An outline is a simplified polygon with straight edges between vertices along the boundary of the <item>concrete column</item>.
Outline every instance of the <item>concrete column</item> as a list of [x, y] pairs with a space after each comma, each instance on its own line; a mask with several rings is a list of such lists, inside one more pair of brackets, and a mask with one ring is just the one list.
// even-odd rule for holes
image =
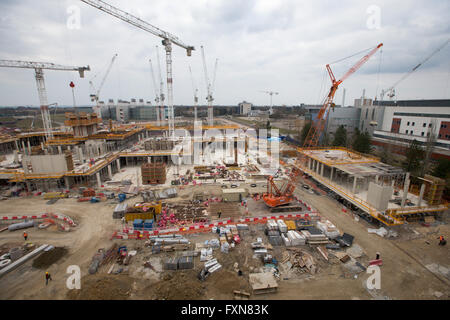
[[19, 149], [18, 141], [17, 140], [13, 141], [15, 142], [16, 150], [20, 150]]
[[116, 162], [118, 170], [119, 172], [121, 170], [120, 163], [120, 159], [116, 159]]
[[29, 138], [27, 141], [28, 149], [29, 154], [31, 155], [31, 146]]
[[44, 144], [45, 143], [41, 142], [41, 149], [44, 150]]
[[68, 152], [69, 151], [71, 151], [71, 146], [69, 144], [67, 147]]
[[112, 179], [113, 175], [112, 177], [112, 171], [111, 164], [110, 164], [107, 166], [108, 170], [108, 174], [110, 179]]
[[151, 158], [149, 155], [147, 158], [147, 162], [150, 163], [151, 163]]
[[58, 146], [58, 153], [61, 154], [62, 154], [62, 150], [61, 146]]
[[64, 177], [65, 187], [66, 189], [70, 189], [69, 179], [70, 178], [66, 176]]
[[100, 172], [97, 172], [96, 175], [98, 187], [100, 188], [102, 183], [101, 182]]
[[325, 164], [321, 163], [321, 174], [320, 172], [321, 176], [323, 176], [324, 170], [324, 165]]
[[376, 175], [375, 178], [375, 183], [379, 184], [378, 183], [379, 179], [379, 175]]
[[408, 192], [410, 183], [410, 179], [409, 178], [410, 174], [409, 171], [406, 175], [405, 180], [403, 192], [403, 195], [401, 205], [402, 209], [405, 205], [405, 204]]
[[22, 150], [24, 154], [27, 154], [27, 151], [25, 146], [25, 142], [23, 140], [22, 142]]
[[331, 168], [330, 181], [334, 180], [333, 179], [333, 173], [334, 169], [332, 166]]
[[26, 181], [26, 183], [27, 191], [30, 192], [31, 190], [31, 185], [29, 181]]
[[354, 180], [353, 184], [352, 193], [354, 193], [355, 194], [357, 182], [357, 178], [358, 177], [354, 176]]
[[425, 184], [422, 184], [421, 187], [419, 197], [418, 206], [421, 206], [423, 198], [423, 196], [425, 189]]
[[308, 169], [312, 170], [311, 169], [311, 158], [308, 158]]
[[82, 162], [84, 161], [82, 148], [80, 147], [78, 147], [78, 153], [80, 161]]
[[14, 157], [14, 163], [18, 163], [19, 161], [18, 154], [17, 150], [15, 150], [13, 151]]

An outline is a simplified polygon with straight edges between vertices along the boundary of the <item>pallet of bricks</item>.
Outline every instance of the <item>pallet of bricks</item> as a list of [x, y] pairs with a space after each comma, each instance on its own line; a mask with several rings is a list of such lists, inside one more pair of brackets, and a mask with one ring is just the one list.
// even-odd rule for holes
[[142, 179], [142, 183], [145, 184], [164, 184], [166, 181], [166, 164], [164, 163], [144, 163], [141, 167]]

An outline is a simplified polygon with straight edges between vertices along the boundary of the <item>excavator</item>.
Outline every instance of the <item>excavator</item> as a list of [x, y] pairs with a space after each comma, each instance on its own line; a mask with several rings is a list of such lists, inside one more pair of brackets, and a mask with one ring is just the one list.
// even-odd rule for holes
[[285, 206], [286, 210], [281, 209], [274, 209], [274, 208], [287, 205], [293, 201], [294, 199], [293, 193], [295, 189], [295, 184], [298, 176], [301, 172], [297, 167], [293, 167], [289, 175], [289, 181], [279, 188], [275, 183], [273, 175], [268, 177], [267, 186], [267, 191], [262, 197], [266, 205], [270, 207], [272, 212], [278, 211], [279, 212], [286, 211], [290, 211], [291, 207], [286, 207]]

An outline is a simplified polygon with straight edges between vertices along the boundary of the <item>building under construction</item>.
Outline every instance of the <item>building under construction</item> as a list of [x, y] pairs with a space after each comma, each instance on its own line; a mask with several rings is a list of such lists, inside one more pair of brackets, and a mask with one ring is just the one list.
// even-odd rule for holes
[[345, 203], [370, 220], [377, 220], [386, 225], [390, 226], [403, 224], [404, 222], [430, 215], [436, 215], [446, 210], [447, 206], [442, 203], [442, 193], [446, 183], [441, 179], [426, 175], [421, 185], [415, 186], [411, 185], [410, 175], [399, 168], [382, 163], [379, 158], [369, 155], [362, 154], [340, 147], [335, 148], [326, 148], [298, 149], [300, 156], [297, 164], [300, 169], [315, 181], [329, 190]]

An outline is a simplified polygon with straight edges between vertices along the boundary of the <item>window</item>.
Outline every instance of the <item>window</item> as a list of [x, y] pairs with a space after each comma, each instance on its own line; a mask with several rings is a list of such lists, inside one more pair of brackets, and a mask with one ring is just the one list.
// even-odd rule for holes
[[408, 134], [408, 130], [406, 130], [405, 133]]
[[423, 123], [423, 127], [426, 127], [426, 123]]
[[410, 124], [409, 120], [407, 123], [407, 126], [411, 125]]
[[432, 124], [430, 122], [428, 127], [431, 128]]
[[412, 126], [416, 125], [415, 124], [415, 122], [412, 122]]
[[374, 120], [375, 110], [374, 108], [372, 111], [372, 117], [371, 115], [372, 120]]
[[424, 132], [421, 132], [421, 136], [424, 136]]
[[411, 130], [410, 133], [410, 135], [413, 135], [413, 130]]

